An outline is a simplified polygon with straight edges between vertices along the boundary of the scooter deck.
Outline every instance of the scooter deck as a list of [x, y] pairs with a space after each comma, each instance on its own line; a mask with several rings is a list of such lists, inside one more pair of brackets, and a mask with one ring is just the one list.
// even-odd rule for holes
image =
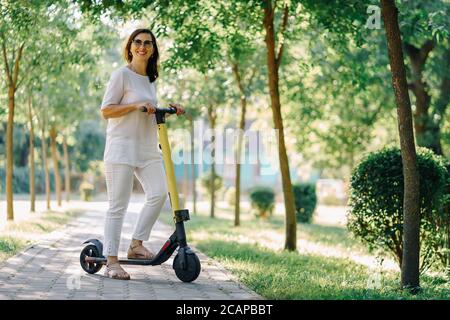
[[[121, 264], [126, 265], [158, 265], [162, 263], [157, 263], [156, 259], [120, 259], [117, 261]], [[106, 264], [107, 260], [106, 258], [100, 257], [87, 257], [86, 256], [85, 261], [89, 263], [97, 263]]]

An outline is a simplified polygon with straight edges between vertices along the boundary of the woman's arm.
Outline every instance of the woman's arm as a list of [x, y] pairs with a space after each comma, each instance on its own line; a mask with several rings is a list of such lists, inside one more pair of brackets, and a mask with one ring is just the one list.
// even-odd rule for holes
[[124, 104], [113, 105], [115, 104], [105, 106], [101, 111], [104, 119], [121, 117], [131, 112], [139, 109], [143, 106], [147, 107], [148, 111], [148, 114], [154, 113], [154, 106], [149, 103], [143, 102], [140, 103]]
[[102, 115], [104, 119], [121, 117], [122, 116], [137, 109], [138, 108], [138, 104], [123, 104], [121, 105], [109, 105], [105, 107], [101, 110]]

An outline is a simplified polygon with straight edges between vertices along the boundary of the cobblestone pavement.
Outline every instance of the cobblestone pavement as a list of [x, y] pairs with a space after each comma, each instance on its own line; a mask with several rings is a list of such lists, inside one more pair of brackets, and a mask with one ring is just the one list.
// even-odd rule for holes
[[[228, 272], [215, 261], [193, 248], [200, 258], [202, 270], [197, 280], [191, 283], [183, 283], [176, 276], [172, 267], [172, 262], [175, 255], [161, 266], [123, 266], [131, 274], [131, 280], [127, 281], [109, 279], [103, 276], [104, 268], [94, 275], [85, 273], [80, 266], [79, 257], [84, 241], [90, 238], [103, 239], [104, 211], [92, 210], [73, 220], [63, 228], [53, 232], [40, 241], [0, 265], [0, 299], [39, 299], [62, 300], [82, 299], [97, 300], [152, 300], [156, 299], [171, 300], [195, 299], [202, 300], [236, 300], [241, 299], [258, 301], [261, 297], [240, 283]], [[157, 221], [153, 230], [149, 242], [144, 243], [156, 253], [172, 232], [173, 228]], [[137, 212], [128, 212], [125, 219], [122, 234], [121, 246], [119, 256], [125, 256], [137, 216]]]

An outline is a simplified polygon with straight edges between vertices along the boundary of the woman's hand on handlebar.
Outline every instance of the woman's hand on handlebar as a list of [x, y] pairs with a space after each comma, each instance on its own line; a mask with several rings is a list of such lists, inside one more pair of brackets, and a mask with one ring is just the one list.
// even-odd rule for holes
[[181, 115], [185, 113], [185, 111], [184, 107], [177, 103], [170, 103], [168, 104], [172, 107], [175, 107], [177, 110], [176, 115], [177, 113], [177, 116]]
[[156, 112], [156, 107], [152, 105], [153, 104], [147, 102], [143, 102], [138, 104], [138, 110], [142, 111], [140, 110], [145, 107], [147, 109], [147, 113], [148, 115], [153, 114]]

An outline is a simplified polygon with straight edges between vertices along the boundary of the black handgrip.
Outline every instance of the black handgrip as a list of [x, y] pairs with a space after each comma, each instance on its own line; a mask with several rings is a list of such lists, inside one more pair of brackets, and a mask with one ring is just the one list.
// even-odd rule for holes
[[[157, 107], [155, 113], [159, 113], [163, 114], [167, 113], [172, 114], [176, 114], [177, 110], [178, 109], [174, 107], [162, 108]], [[146, 107], [145, 106], [141, 106], [140, 109], [142, 112], [146, 112], [148, 111]]]

